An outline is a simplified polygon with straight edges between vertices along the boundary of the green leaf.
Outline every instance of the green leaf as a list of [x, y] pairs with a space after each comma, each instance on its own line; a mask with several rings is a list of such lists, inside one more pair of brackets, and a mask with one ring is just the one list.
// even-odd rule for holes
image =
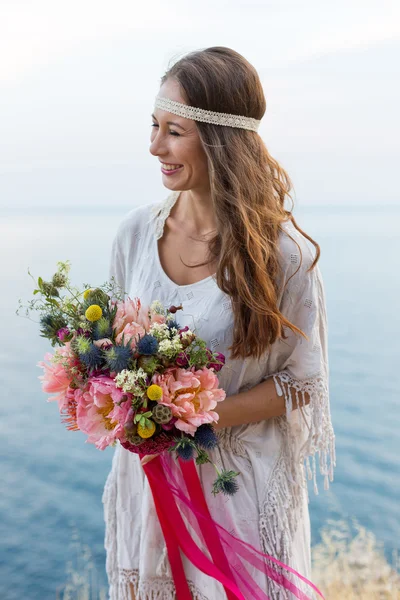
[[60, 303], [55, 300], [56, 299], [51, 298], [47, 298], [47, 302], [58, 307], [58, 309], [60, 305], [58, 304]]
[[42, 289], [43, 279], [40, 277], [38, 277], [38, 285], [40, 289]]

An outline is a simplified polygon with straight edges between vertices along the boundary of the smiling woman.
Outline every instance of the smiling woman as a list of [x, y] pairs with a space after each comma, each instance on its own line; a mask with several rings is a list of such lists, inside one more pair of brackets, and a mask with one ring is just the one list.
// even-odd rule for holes
[[[223, 353], [226, 359], [217, 379], [227, 395], [216, 432], [220, 444], [208, 453], [215, 465], [241, 473], [241, 486], [236, 494], [227, 498], [211, 494], [214, 469], [208, 464], [195, 465], [211, 517], [226, 530], [259, 551], [272, 556], [309, 580], [311, 575], [310, 523], [306, 474], [313, 479], [314, 491], [318, 495], [316, 457], [326, 490], [333, 479], [335, 460], [334, 434], [330, 414], [328, 378], [327, 321], [323, 281], [318, 265], [320, 246], [301, 230], [284, 204], [291, 187], [290, 178], [269, 153], [257, 130], [267, 106], [259, 77], [253, 66], [240, 54], [226, 47], [213, 47], [188, 54], [173, 65], [163, 77], [152, 118], [150, 153], [160, 161], [164, 186], [170, 191], [166, 199], [130, 210], [121, 223], [113, 243], [110, 272], [130, 297], [139, 296], [145, 304], [157, 299], [166, 305], [182, 306], [178, 325], [192, 327], [211, 349]], [[106, 529], [107, 571], [110, 587], [110, 600], [176, 600], [176, 563], [167, 548], [144, 467], [137, 455], [117, 446], [103, 495]], [[308, 583], [276, 566], [278, 578], [271, 577], [266, 565], [243, 574], [232, 564], [232, 575], [243, 599], [293, 600], [294, 595], [285, 588], [283, 573], [304, 599], [315, 598]], [[202, 572], [182, 553], [184, 574], [193, 600], [224, 600], [227, 593], [220, 581]], [[208, 553], [203, 540], [198, 540], [203, 552]], [[177, 535], [172, 519], [167, 526]], [[309, 242], [317, 249], [314, 257]]]
[[[172, 190], [189, 190], [192, 203], [198, 206], [197, 211], [191, 213], [194, 229], [200, 229], [208, 215], [212, 214], [212, 208], [210, 204], [210, 194], [207, 156], [201, 144], [198, 129], [194, 120], [176, 115], [172, 121], [171, 113], [161, 108], [156, 107], [152, 117], [155, 121], [152, 125], [150, 152], [157, 157], [162, 164], [162, 173], [166, 176], [165, 183], [166, 187]], [[183, 101], [182, 91], [178, 81], [172, 78], [167, 78], [160, 88], [160, 94], [179, 102]]]

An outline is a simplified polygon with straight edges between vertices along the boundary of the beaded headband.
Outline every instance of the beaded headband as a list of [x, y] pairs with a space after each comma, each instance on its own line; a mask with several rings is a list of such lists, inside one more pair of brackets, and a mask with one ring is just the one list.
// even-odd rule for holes
[[182, 103], [157, 95], [155, 101], [155, 107], [160, 108], [171, 113], [190, 119], [215, 124], [246, 129], [258, 132], [257, 131], [261, 121], [253, 118], [225, 113], [212, 111], [195, 107]]

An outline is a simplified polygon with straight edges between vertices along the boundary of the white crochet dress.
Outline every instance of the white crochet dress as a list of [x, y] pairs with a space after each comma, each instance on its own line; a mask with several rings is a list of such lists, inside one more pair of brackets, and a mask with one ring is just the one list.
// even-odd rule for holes
[[[217, 473], [211, 464], [196, 466], [212, 517], [229, 530], [234, 526], [240, 538], [287, 564], [312, 581], [307, 479], [313, 479], [314, 494], [318, 494], [316, 461], [323, 477], [325, 490], [329, 487], [335, 465], [335, 437], [331, 420], [329, 399], [326, 304], [323, 283], [318, 265], [309, 273], [305, 273], [314, 256], [308, 241], [288, 222], [283, 225], [300, 247], [302, 256], [301, 268], [292, 278], [279, 298], [280, 311], [308, 335], [308, 341], [286, 329], [288, 337], [285, 341], [277, 341], [261, 359], [230, 360], [228, 348], [232, 341], [233, 317], [230, 298], [219, 289], [213, 275], [189, 285], [178, 286], [165, 274], [159, 259], [157, 240], [162, 236], [165, 221], [180, 192], [172, 192], [164, 201], [134, 208], [122, 219], [113, 243], [110, 271], [131, 298], [137, 296], [146, 304], [157, 298], [167, 306], [183, 304], [183, 309], [176, 314], [179, 325], [192, 327], [211, 349], [226, 354], [226, 363], [219, 373], [220, 384], [228, 396], [250, 388], [272, 375], [279, 395], [285, 395], [286, 414], [263, 421], [218, 430], [219, 448], [209, 452], [215, 465], [241, 472], [236, 479], [241, 488], [234, 496], [212, 495], [211, 487]], [[138, 457], [118, 445], [114, 451], [112, 467], [106, 482], [103, 495], [105, 526], [106, 569], [108, 574], [110, 600], [130, 600], [129, 583], [133, 586], [137, 600], [175, 600], [175, 590], [162, 532], [155, 509], [150, 487]], [[185, 572], [194, 600], [222, 600], [227, 597], [221, 584], [200, 571], [183, 555]], [[286, 233], [280, 235], [280, 251], [284, 276], [279, 289], [299, 266], [301, 257], [298, 246]], [[272, 600], [288, 600], [294, 596], [263, 575], [263, 580], [257, 582]], [[313, 599], [312, 589], [296, 577], [293, 582]], [[292, 399], [296, 396], [302, 407], [292, 412]], [[310, 393], [310, 403], [305, 405], [303, 391]]]

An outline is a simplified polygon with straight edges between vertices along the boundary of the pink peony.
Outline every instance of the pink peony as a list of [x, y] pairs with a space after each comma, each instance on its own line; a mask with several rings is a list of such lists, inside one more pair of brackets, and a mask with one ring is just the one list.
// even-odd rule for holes
[[75, 397], [76, 389], [68, 388], [66, 395], [66, 399], [63, 407], [60, 411], [62, 417], [62, 421], [66, 426], [68, 430], [79, 430], [77, 423], [77, 418], [76, 411], [77, 403]]
[[116, 329], [116, 335], [120, 334], [128, 323], [137, 323], [140, 310], [141, 306], [140, 301], [137, 297], [134, 301], [130, 298], [123, 301], [119, 301], [117, 304], [118, 308], [114, 319], [112, 327]]
[[197, 370], [187, 370], [180, 368], [173, 367], [168, 369], [162, 374], [155, 374], [152, 379], [152, 383], [159, 385], [163, 391], [163, 396], [160, 403], [169, 406], [173, 415], [177, 419], [175, 423], [176, 428], [193, 435], [198, 427], [205, 423], [218, 422], [219, 416], [214, 410], [218, 402], [225, 399], [226, 393], [223, 389], [218, 388], [219, 382], [217, 377], [213, 371], [205, 367]]
[[111, 346], [113, 346], [113, 345], [112, 341], [108, 338], [102, 338], [98, 340], [94, 340], [93, 343], [96, 346], [100, 348], [106, 349]]
[[141, 338], [145, 335], [146, 331], [142, 326], [137, 323], [131, 322], [133, 323], [127, 323], [120, 333], [117, 335], [115, 340], [117, 344], [122, 344], [122, 337], [124, 334], [124, 344], [125, 346], [130, 339], [130, 346], [134, 349], [139, 339], [139, 334]]
[[162, 324], [166, 322], [166, 317], [163, 315], [150, 310], [150, 318], [151, 324], [157, 323]]
[[[70, 347], [70, 342], [67, 342], [65, 345], [57, 349], [54, 354], [46, 353], [44, 357], [44, 361], [39, 361], [37, 365], [44, 369], [44, 374], [37, 377], [42, 381], [42, 389], [45, 393], [56, 394], [48, 398], [48, 402], [56, 400], [58, 402], [60, 413], [68, 401], [67, 394], [72, 379], [68, 374], [64, 366], [60, 363], [51, 362], [52, 356], [62, 356], [71, 368], [76, 365], [77, 360]], [[47, 360], [50, 364], [43, 362]]]
[[141, 306], [139, 313], [138, 320], [139, 323], [142, 324], [146, 331], [148, 332], [152, 324], [157, 323], [162, 324], [166, 322], [166, 317], [163, 315], [151, 310], [149, 306]]
[[[117, 439], [125, 439], [124, 425], [129, 419], [130, 414], [129, 410], [131, 406], [130, 395], [125, 393], [120, 389], [116, 387], [114, 380], [106, 376], [100, 376], [91, 378], [85, 391], [78, 389], [75, 393], [75, 398], [77, 402], [76, 416], [79, 429], [88, 434], [87, 443], [94, 443], [98, 449], [103, 450]], [[124, 396], [128, 396], [127, 400], [118, 405]]]
[[129, 298], [124, 301], [118, 303], [118, 307], [112, 327], [116, 330], [116, 343], [120, 344], [122, 341], [122, 334], [124, 334], [125, 345], [128, 340], [132, 340], [130, 345], [134, 347], [139, 340], [139, 336], [142, 337], [148, 332], [152, 324], [157, 323], [164, 324], [167, 318], [163, 315], [159, 314], [152, 310], [147, 306], [142, 305], [139, 298], [131, 299]]

